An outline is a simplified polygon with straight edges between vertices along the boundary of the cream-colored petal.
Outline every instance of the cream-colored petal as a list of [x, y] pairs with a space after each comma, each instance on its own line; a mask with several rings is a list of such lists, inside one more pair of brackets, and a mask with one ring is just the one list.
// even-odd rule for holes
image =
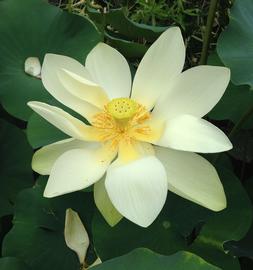
[[121, 220], [123, 216], [116, 210], [111, 201], [109, 197], [105, 188], [105, 178], [103, 177], [102, 179], [94, 184], [94, 197], [95, 203], [100, 212], [103, 216], [109, 225], [113, 227], [114, 226]]
[[72, 94], [78, 98], [85, 101], [90, 103], [102, 109], [104, 109], [104, 105], [106, 105], [109, 101], [109, 100], [104, 90], [98, 85], [66, 69], [60, 69], [58, 72], [58, 76], [60, 81], [65, 88], [67, 90]]
[[77, 254], [80, 264], [83, 264], [85, 261], [86, 254], [90, 243], [88, 234], [77, 212], [76, 212], [69, 208], [69, 209], [66, 210], [65, 223], [64, 234], [66, 245]]
[[29, 102], [28, 103], [29, 108], [30, 107], [37, 113], [46, 120], [59, 129], [71, 137], [75, 138], [75, 139], [92, 141], [96, 140], [96, 132], [95, 132], [93, 127], [85, 124], [81, 121], [73, 117], [72, 116], [61, 109], [57, 107], [49, 105], [45, 103], [33, 101]]
[[126, 164], [116, 161], [108, 168], [105, 183], [106, 189], [111, 200], [116, 209], [125, 217], [131, 221], [143, 227], [148, 227], [156, 218], [160, 212], [166, 200], [167, 192], [167, 176], [164, 168], [161, 162], [155, 156], [146, 156], [144, 157], [133, 161]]
[[190, 114], [197, 117], [201, 117], [208, 113], [217, 103], [223, 95], [230, 80], [230, 70], [224, 67], [208, 66], [197, 66], [182, 73], [172, 81], [168, 88], [167, 94], [163, 95], [158, 101], [153, 111], [152, 115], [164, 119], [171, 118], [181, 114]]
[[214, 167], [206, 160], [200, 156], [194, 153], [179, 151], [161, 147], [155, 147], [156, 155], [161, 161], [166, 169], [168, 180], [169, 190], [177, 194], [182, 197], [201, 205], [214, 211], [219, 211], [226, 208], [226, 199], [223, 187], [221, 183], [218, 175]]
[[85, 65], [91, 74], [92, 80], [102, 87], [106, 92], [110, 99], [122, 97], [129, 97], [131, 89], [131, 75], [129, 66], [125, 58], [116, 50], [108, 45], [104, 43], [100, 43], [95, 47], [94, 47], [88, 55], [86, 59]]
[[49, 175], [54, 164], [57, 159], [64, 153], [70, 150], [75, 149], [82, 149], [80, 148], [89, 149], [94, 149], [99, 147], [101, 145], [98, 143], [86, 142], [82, 141], [71, 138], [70, 139], [66, 139], [43, 147], [41, 149], [37, 150], [33, 156], [32, 162], [32, 166], [33, 170], [42, 175]]
[[133, 88], [131, 97], [143, 105], [149, 110], [152, 109], [160, 95], [166, 93], [173, 78], [181, 72], [183, 68], [185, 59], [185, 47], [181, 32], [178, 27], [171, 27], [162, 34], [152, 45], [146, 53], [143, 58], [137, 70], [133, 83]]
[[155, 144], [162, 146], [168, 147], [179, 150], [195, 152], [204, 153], [213, 153], [227, 151], [231, 149], [232, 145], [228, 138], [222, 131], [212, 124], [205, 120], [189, 115], [182, 115], [169, 120], [168, 120], [162, 136]]
[[66, 152], [57, 159], [52, 168], [50, 174], [44, 193], [44, 196], [49, 198], [84, 189], [85, 188], [93, 184], [101, 178], [104, 174], [109, 165], [116, 154], [115, 152], [105, 146], [105, 147], [96, 150], [76, 149], [71, 150]]
[[77, 97], [67, 90], [60, 81], [58, 76], [58, 72], [63, 69], [67, 69], [71, 72], [75, 74], [88, 80], [91, 80], [90, 76], [87, 70], [77, 61], [69, 57], [60, 55], [52, 54], [46, 54], [44, 60], [42, 67], [41, 76], [43, 85], [52, 96], [62, 103], [80, 114], [90, 121], [92, 120], [93, 115], [101, 111], [100, 109], [93, 105]]

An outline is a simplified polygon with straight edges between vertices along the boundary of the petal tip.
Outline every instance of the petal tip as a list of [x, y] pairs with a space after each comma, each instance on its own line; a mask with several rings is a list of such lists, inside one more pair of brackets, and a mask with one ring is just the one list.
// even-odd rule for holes
[[227, 138], [224, 144], [223, 151], [222, 152], [230, 151], [233, 147], [233, 146], [230, 140], [228, 139], [230, 138]]
[[43, 194], [43, 197], [48, 198], [53, 198], [59, 196], [60, 194], [55, 193], [57, 192], [53, 193], [48, 192], [45, 190]]
[[217, 203], [217, 205], [215, 207], [211, 208], [210, 209], [216, 212], [219, 212], [223, 210], [227, 207], [227, 201], [225, 195], [224, 196], [224, 197], [222, 201], [219, 202], [221, 203]]
[[27, 101], [27, 107], [28, 105], [31, 109], [34, 105], [35, 101], [29, 101], [28, 103]]

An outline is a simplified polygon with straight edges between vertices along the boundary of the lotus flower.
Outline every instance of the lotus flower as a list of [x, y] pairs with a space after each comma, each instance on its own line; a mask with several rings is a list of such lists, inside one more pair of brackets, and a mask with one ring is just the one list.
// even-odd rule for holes
[[165, 203], [168, 190], [214, 211], [220, 211], [226, 207], [226, 199], [223, 188], [216, 170], [206, 159], [195, 153], [213, 153], [226, 151], [232, 148], [230, 141], [222, 131], [207, 121], [201, 118], [211, 110], [221, 98], [229, 82], [230, 72], [228, 68], [213, 66], [198, 66], [182, 72], [185, 59], [185, 47], [179, 27], [172, 27], [165, 31], [151, 46], [140, 63], [132, 83], [129, 66], [125, 58], [115, 49], [103, 43], [99, 43], [88, 55], [84, 66], [75, 60], [65, 56], [50, 54], [45, 55], [41, 75], [44, 86], [52, 96], [87, 120], [88, 125], [59, 108], [31, 100], [28, 105], [37, 113], [71, 138], [43, 147], [35, 153], [32, 164], [34, 170], [43, 175], [50, 175], [44, 193], [44, 197], [53, 197], [84, 189], [94, 184], [95, 200], [106, 219], [110, 219], [110, 209], [116, 209], [120, 220], [121, 215], [141, 226], [147, 227], [155, 220]]

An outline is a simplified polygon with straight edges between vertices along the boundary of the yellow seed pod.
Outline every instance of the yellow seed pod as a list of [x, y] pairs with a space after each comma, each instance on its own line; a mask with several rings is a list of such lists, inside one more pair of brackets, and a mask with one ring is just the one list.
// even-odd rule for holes
[[138, 102], [137, 104], [134, 100], [127, 98], [118, 98], [111, 100], [107, 105], [107, 109], [110, 114], [111, 115], [116, 119], [120, 120], [129, 119], [134, 116], [138, 109]]

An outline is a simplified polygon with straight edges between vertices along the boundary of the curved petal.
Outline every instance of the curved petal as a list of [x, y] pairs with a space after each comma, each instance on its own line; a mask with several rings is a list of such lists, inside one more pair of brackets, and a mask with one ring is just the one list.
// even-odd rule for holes
[[206, 160], [200, 156], [194, 153], [173, 150], [161, 147], [155, 147], [156, 155], [161, 161], [166, 169], [168, 180], [169, 190], [177, 194], [182, 197], [201, 205], [214, 211], [219, 211], [226, 208], [226, 199], [223, 187], [221, 183], [218, 175], [214, 167]]
[[231, 149], [232, 145], [227, 136], [219, 129], [204, 119], [200, 119], [190, 115], [182, 115], [168, 121], [163, 134], [161, 138], [155, 144], [162, 146], [168, 147], [179, 150], [195, 152], [204, 153], [213, 153], [227, 151]]
[[181, 114], [190, 114], [199, 117], [201, 117], [208, 113], [218, 102], [224, 93], [229, 82], [230, 78], [230, 70], [224, 67], [208, 66], [197, 66], [182, 73], [174, 79], [169, 87], [167, 94], [161, 97], [158, 101], [154, 109], [152, 114], [157, 117], [165, 119], [171, 118]]
[[76, 149], [70, 150], [66, 152], [57, 159], [52, 168], [50, 174], [44, 193], [44, 196], [49, 198], [80, 190], [85, 188], [93, 184], [101, 178], [104, 174], [109, 165], [114, 157], [115, 157], [116, 153], [109, 148], [105, 147], [96, 150]]
[[43, 62], [41, 74], [42, 82], [44, 86], [51, 95], [63, 104], [77, 112], [86, 118], [87, 120], [91, 121], [93, 115], [101, 111], [100, 109], [93, 105], [77, 97], [69, 92], [63, 85], [60, 81], [58, 76], [58, 72], [62, 69], [66, 68], [73, 73], [77, 74], [78, 76], [83, 77], [89, 80], [91, 79], [89, 74], [87, 70], [77, 61], [69, 57], [53, 54], [46, 54]]
[[100, 108], [100, 109], [104, 109], [104, 105], [108, 103], [110, 101], [109, 100], [106, 94], [102, 88], [96, 84], [66, 69], [61, 69], [57, 72], [60, 81], [65, 88], [67, 90], [73, 95], [80, 99], [90, 103]]
[[184, 65], [185, 57], [185, 47], [181, 32], [178, 27], [171, 27], [162, 34], [152, 45], [146, 53], [140, 63], [134, 78], [133, 84], [133, 88], [131, 97], [136, 100], [141, 104], [145, 106], [148, 110], [152, 109], [160, 95], [167, 92], [172, 79], [182, 71]]
[[62, 131], [71, 137], [81, 140], [95, 141], [96, 139], [96, 133], [93, 127], [85, 124], [81, 121], [73, 117], [72, 116], [61, 109], [57, 107], [49, 105], [45, 103], [33, 101], [29, 102], [28, 103], [29, 108], [30, 107], [37, 113], [42, 117]]
[[95, 47], [94, 47], [88, 55], [86, 59], [85, 65], [92, 77], [92, 80], [102, 87], [106, 92], [110, 99], [122, 97], [129, 97], [131, 89], [131, 75], [129, 66], [125, 58], [116, 50], [108, 45], [104, 43], [100, 43]]
[[75, 149], [81, 148], [90, 149], [97, 148], [101, 145], [98, 143], [85, 142], [71, 138], [60, 141], [54, 143], [43, 147], [41, 149], [37, 150], [33, 156], [32, 163], [32, 169], [38, 173], [42, 175], [49, 175], [54, 164], [57, 159], [64, 153], [70, 150]]
[[105, 183], [106, 189], [111, 200], [116, 209], [125, 217], [131, 221], [143, 227], [147, 227], [153, 222], [160, 212], [166, 200], [167, 192], [167, 178], [165, 170], [161, 162], [155, 156], [148, 156], [143, 158], [135, 160], [129, 163], [122, 165], [121, 162], [116, 161], [108, 168]]
[[103, 216], [109, 225], [113, 227], [114, 226], [124, 217], [115, 209], [109, 197], [105, 188], [105, 178], [103, 177], [102, 179], [94, 184], [94, 197], [95, 203], [100, 212]]

